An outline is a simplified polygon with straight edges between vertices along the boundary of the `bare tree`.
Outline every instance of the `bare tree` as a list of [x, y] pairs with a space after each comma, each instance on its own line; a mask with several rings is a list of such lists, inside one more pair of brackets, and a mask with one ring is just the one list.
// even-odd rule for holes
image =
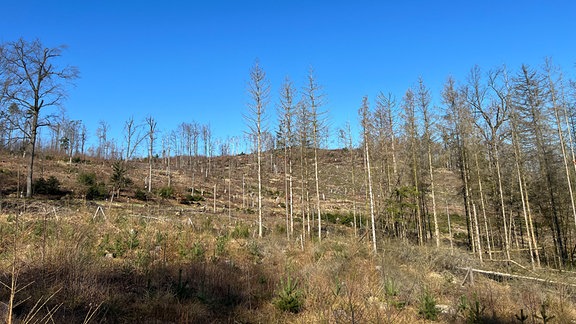
[[434, 227], [434, 236], [437, 248], [440, 246], [440, 237], [439, 230], [436, 207], [434, 176], [434, 171], [432, 161], [432, 133], [431, 135], [432, 119], [430, 105], [431, 100], [430, 91], [425, 86], [422, 78], [420, 76], [419, 81], [419, 85], [417, 94], [419, 107], [424, 121], [424, 134], [423, 134], [426, 147], [429, 172], [430, 188], [430, 192], [432, 203], [432, 207]]
[[80, 134], [81, 130], [82, 122], [78, 120], [66, 120], [64, 125], [63, 136], [61, 139], [61, 143], [64, 144], [64, 148], [69, 160], [68, 164], [71, 164], [75, 151], [77, 154], [79, 145], [78, 142], [80, 138]]
[[292, 149], [294, 142], [294, 112], [295, 108], [294, 97], [296, 91], [290, 79], [286, 78], [281, 90], [280, 97], [280, 103], [278, 107], [279, 123], [279, 134], [284, 151], [285, 203], [286, 222], [287, 234], [288, 238], [293, 234], [294, 230], [293, 207], [292, 157]]
[[372, 126], [370, 122], [371, 122], [371, 115], [369, 109], [368, 97], [364, 97], [363, 100], [362, 105], [359, 110], [359, 113], [361, 121], [362, 131], [364, 145], [364, 152], [366, 167], [366, 171], [368, 186], [369, 200], [371, 223], [372, 235], [373, 251], [377, 253], [376, 227], [375, 223], [374, 200], [370, 161], [370, 152], [369, 148], [371, 139], [370, 140], [370, 135]]
[[562, 101], [564, 101], [561, 95], [563, 86], [562, 80], [562, 76], [558, 74], [557, 69], [548, 57], [545, 62], [545, 68], [546, 78], [545, 85], [554, 114], [562, 158], [564, 165], [566, 180], [569, 191], [569, 197], [571, 205], [572, 216], [576, 225], [576, 207], [570, 172], [568, 157], [566, 150], [567, 146], [564, 137], [562, 123], [562, 119], [560, 113]]
[[513, 94], [511, 100], [515, 110], [518, 114], [522, 137], [531, 140], [531, 144], [523, 146], [530, 153], [538, 163], [534, 165], [537, 169], [539, 176], [536, 182], [543, 194], [533, 198], [543, 206], [543, 213], [548, 215], [547, 220], [553, 233], [558, 265], [561, 266], [567, 262], [569, 256], [563, 223], [562, 208], [559, 190], [560, 186], [557, 171], [560, 167], [555, 163], [556, 157], [555, 147], [556, 141], [553, 137], [554, 132], [551, 119], [552, 112], [548, 109], [549, 95], [545, 88], [546, 77], [526, 65], [522, 65], [521, 70], [512, 81]]
[[98, 124], [99, 125], [96, 131], [96, 134], [99, 142], [97, 150], [97, 156], [100, 157], [105, 158], [105, 159], [109, 157], [108, 153], [110, 153], [108, 151], [110, 144], [108, 140], [108, 135], [109, 125], [106, 121], [102, 120], [100, 120]]
[[206, 125], [202, 125], [200, 131], [200, 135], [203, 141], [204, 150], [204, 154], [207, 158], [208, 160], [208, 164], [205, 170], [205, 178], [207, 178], [209, 173], [210, 173], [211, 163], [211, 153], [213, 148], [212, 147], [213, 143], [212, 142], [212, 133], [211, 128], [209, 124], [204, 124]]
[[27, 143], [27, 150], [29, 154], [27, 175], [26, 180], [27, 185], [26, 192], [27, 197], [32, 197], [32, 183], [38, 128], [49, 125], [51, 116], [40, 114], [48, 108], [63, 104], [66, 94], [66, 85], [72, 80], [78, 78], [78, 69], [68, 66], [60, 68], [55, 64], [62, 54], [63, 46], [52, 48], [44, 47], [42, 43], [38, 40], [30, 42], [21, 39], [6, 45], [4, 51], [2, 68], [3, 78], [2, 101], [16, 104], [24, 113], [24, 123], [16, 123], [24, 135]]
[[356, 188], [355, 158], [353, 139], [350, 123], [347, 122], [345, 128], [340, 130], [340, 139], [345, 147], [349, 152], [350, 156], [350, 160], [351, 184], [350, 183], [353, 208], [353, 221], [354, 233], [357, 237], [358, 226], [357, 221], [357, 211]]
[[147, 183], [148, 191], [151, 192], [152, 190], [152, 177], [153, 159], [153, 155], [155, 135], [156, 131], [157, 123], [152, 116], [148, 116], [145, 120], [147, 126], [148, 148], [149, 171], [147, 179]]
[[418, 159], [420, 148], [418, 129], [416, 118], [416, 99], [412, 89], [408, 89], [403, 99], [403, 105], [405, 124], [405, 131], [409, 148], [410, 160], [410, 165], [412, 176], [414, 196], [414, 206], [415, 210], [419, 244], [423, 246], [424, 240], [424, 225], [420, 202], [420, 176], [419, 159]]
[[303, 100], [300, 100], [297, 104], [296, 124], [297, 128], [297, 138], [299, 143], [300, 171], [300, 205], [302, 221], [302, 235], [301, 240], [302, 245], [306, 233], [310, 234], [310, 224], [309, 201], [309, 186], [308, 149], [310, 145], [310, 114]]
[[137, 125], [132, 115], [126, 121], [124, 125], [124, 135], [126, 142], [126, 153], [125, 157], [126, 161], [129, 161], [140, 144], [146, 137], [141, 131], [142, 125]]
[[[503, 178], [501, 165], [500, 148], [502, 140], [502, 130], [508, 116], [508, 110], [509, 106], [507, 100], [495, 100], [486, 104], [488, 88], [482, 82], [482, 75], [479, 67], [475, 66], [470, 72], [468, 81], [469, 87], [466, 96], [467, 103], [471, 106], [473, 111], [481, 117], [475, 120], [475, 124], [480, 131], [489, 148], [490, 155], [494, 168], [496, 182], [496, 186], [498, 193], [499, 207], [502, 218], [502, 223], [504, 234], [504, 247], [507, 260], [510, 260], [510, 245], [506, 215], [506, 207], [504, 199]], [[496, 89], [495, 82], [502, 70], [489, 73], [489, 84], [492, 89]]]
[[265, 110], [269, 100], [270, 86], [265, 72], [261, 67], [257, 60], [250, 71], [250, 78], [248, 86], [248, 92], [251, 100], [248, 105], [248, 112], [245, 116], [250, 132], [256, 139], [257, 166], [258, 188], [258, 233], [259, 237], [263, 237], [262, 208], [262, 135], [265, 130], [264, 123]]
[[444, 117], [445, 121], [444, 133], [445, 139], [448, 145], [454, 152], [455, 160], [454, 164], [458, 170], [463, 186], [461, 193], [463, 200], [467, 230], [467, 236], [468, 244], [471, 248], [473, 244], [471, 233], [471, 212], [469, 192], [470, 185], [468, 180], [470, 171], [469, 164], [469, 150], [472, 134], [472, 116], [469, 105], [465, 104], [466, 92], [458, 90], [454, 79], [450, 77], [445, 84], [442, 93], [442, 101], [445, 106], [445, 113]]
[[316, 81], [313, 69], [311, 67], [308, 74], [308, 81], [303, 93], [306, 106], [309, 111], [311, 126], [313, 146], [314, 160], [315, 190], [316, 188], [316, 208], [318, 223], [318, 238], [321, 242], [321, 207], [319, 183], [319, 175], [318, 152], [320, 145], [321, 137], [325, 127], [323, 118], [322, 117], [322, 113], [318, 110], [323, 104], [323, 99], [324, 95], [321, 92], [321, 88]]

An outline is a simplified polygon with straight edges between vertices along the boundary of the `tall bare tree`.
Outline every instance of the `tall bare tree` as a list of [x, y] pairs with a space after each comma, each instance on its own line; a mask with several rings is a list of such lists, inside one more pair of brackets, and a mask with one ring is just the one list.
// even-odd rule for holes
[[364, 157], [366, 166], [366, 170], [368, 193], [370, 212], [372, 236], [372, 240], [373, 250], [376, 254], [377, 250], [376, 227], [374, 205], [374, 199], [372, 179], [370, 159], [370, 149], [369, 149], [371, 140], [370, 135], [372, 126], [371, 123], [371, 114], [369, 109], [369, 105], [368, 98], [364, 96], [361, 106], [359, 110], [359, 114], [361, 122], [362, 131], [364, 148]]
[[340, 139], [345, 148], [347, 149], [350, 155], [350, 159], [351, 185], [350, 183], [353, 209], [353, 221], [354, 233], [356, 237], [357, 235], [358, 228], [357, 217], [356, 181], [355, 162], [355, 154], [353, 141], [353, 137], [351, 129], [350, 123], [346, 123], [346, 127], [340, 130]]
[[304, 101], [300, 100], [297, 104], [297, 112], [296, 116], [297, 130], [297, 136], [299, 144], [300, 170], [300, 205], [302, 221], [302, 241], [303, 241], [306, 233], [310, 234], [309, 194], [309, 179], [308, 156], [308, 151], [310, 144], [310, 114]]
[[251, 100], [248, 105], [248, 112], [245, 116], [250, 132], [256, 139], [257, 166], [258, 188], [258, 233], [259, 237], [263, 237], [262, 208], [262, 133], [266, 130], [264, 124], [265, 110], [269, 100], [270, 86], [265, 72], [261, 67], [257, 60], [250, 71], [250, 78], [248, 86], [248, 91]]
[[100, 120], [98, 124], [98, 129], [97, 127], [96, 133], [98, 140], [97, 157], [106, 159], [109, 158], [109, 151], [110, 143], [108, 139], [109, 124], [104, 120]]
[[433, 121], [432, 120], [430, 105], [431, 103], [431, 97], [429, 89], [425, 86], [422, 78], [420, 76], [419, 81], [419, 85], [417, 94], [418, 102], [418, 106], [420, 109], [424, 123], [424, 134], [423, 134], [426, 147], [430, 186], [430, 192], [432, 203], [432, 208], [434, 227], [434, 236], [437, 248], [440, 246], [440, 237], [439, 230], [436, 207], [436, 202], [434, 178], [434, 171], [432, 161], [432, 137], [431, 130]]
[[207, 178], [210, 172], [211, 165], [212, 145], [213, 147], [212, 138], [212, 133], [211, 129], [210, 124], [205, 124], [201, 126], [200, 131], [200, 135], [202, 139], [204, 148], [204, 153], [207, 158], [208, 162], [208, 164], [205, 169], [205, 178]]
[[62, 55], [63, 46], [52, 48], [45, 47], [38, 39], [31, 42], [21, 39], [14, 42], [8, 43], [4, 49], [2, 69], [3, 79], [2, 100], [10, 104], [14, 103], [25, 113], [23, 122], [15, 123], [23, 133], [27, 144], [28, 162], [26, 181], [26, 197], [32, 197], [32, 182], [36, 149], [37, 136], [39, 128], [50, 124], [51, 115], [41, 113], [52, 107], [61, 105], [66, 97], [66, 86], [80, 75], [75, 67], [68, 66], [60, 67], [56, 64]]
[[[475, 124], [480, 131], [489, 148], [490, 155], [494, 168], [496, 182], [496, 186], [498, 193], [499, 207], [502, 218], [502, 225], [504, 233], [504, 247], [507, 260], [510, 260], [510, 246], [508, 226], [506, 215], [506, 207], [504, 199], [503, 178], [501, 165], [500, 148], [502, 144], [503, 135], [502, 137], [503, 126], [508, 117], [508, 102], [504, 100], [494, 100], [487, 103], [488, 91], [488, 87], [483, 83], [483, 79], [480, 67], [476, 66], [470, 72], [468, 81], [469, 85], [466, 98], [468, 103], [480, 118], [475, 120]], [[503, 70], [497, 70], [489, 74], [489, 84], [492, 89], [496, 88], [496, 80]]]
[[414, 204], [417, 228], [418, 241], [421, 246], [424, 242], [424, 227], [425, 227], [422, 215], [421, 204], [420, 175], [419, 150], [420, 152], [419, 132], [416, 113], [416, 100], [415, 95], [412, 89], [408, 89], [403, 99], [403, 108], [404, 112], [406, 140], [408, 144], [409, 150], [408, 154], [410, 159], [409, 165], [411, 169], [412, 182], [414, 195]]
[[152, 116], [145, 117], [145, 122], [147, 126], [148, 149], [149, 171], [147, 181], [148, 192], [152, 192], [152, 178], [153, 160], [154, 144], [156, 132], [157, 123]]
[[313, 146], [315, 183], [316, 195], [316, 209], [318, 224], [318, 238], [321, 242], [321, 207], [319, 183], [319, 175], [318, 152], [323, 131], [324, 131], [324, 126], [323, 113], [319, 110], [323, 103], [323, 99], [324, 95], [321, 92], [321, 87], [317, 82], [312, 68], [310, 68], [307, 79], [307, 84], [303, 91], [304, 93], [305, 103], [309, 112], [311, 126]]
[[137, 125], [132, 115], [126, 121], [124, 125], [124, 135], [126, 142], [126, 151], [125, 157], [126, 161], [129, 161], [139, 146], [142, 141], [146, 138], [145, 134], [141, 132], [142, 125]]
[[557, 171], [560, 167], [555, 163], [556, 157], [556, 141], [553, 137], [551, 117], [551, 112], [548, 108], [549, 96], [545, 88], [546, 77], [526, 65], [522, 65], [519, 73], [512, 79], [513, 87], [512, 103], [518, 115], [522, 138], [531, 142], [524, 146], [537, 162], [536, 168], [539, 175], [537, 182], [543, 194], [538, 197], [543, 207], [543, 213], [549, 215], [546, 219], [551, 228], [554, 238], [558, 266], [564, 265], [568, 258], [562, 212], [562, 207], [559, 190], [560, 186]]
[[279, 123], [279, 134], [284, 151], [285, 203], [286, 223], [287, 233], [288, 239], [293, 234], [294, 230], [293, 207], [293, 195], [292, 148], [294, 144], [294, 123], [295, 105], [294, 98], [296, 91], [290, 79], [286, 78], [280, 93], [280, 103], [278, 107]]
[[467, 239], [469, 248], [473, 247], [471, 221], [471, 212], [468, 181], [469, 175], [469, 150], [472, 134], [472, 114], [468, 106], [465, 102], [466, 92], [458, 90], [454, 79], [451, 76], [446, 82], [442, 94], [442, 101], [445, 106], [445, 113], [444, 117], [446, 125], [444, 126], [445, 140], [447, 144], [454, 152], [454, 166], [459, 171], [459, 175], [463, 185], [462, 191], [460, 191], [463, 201], [467, 230]]

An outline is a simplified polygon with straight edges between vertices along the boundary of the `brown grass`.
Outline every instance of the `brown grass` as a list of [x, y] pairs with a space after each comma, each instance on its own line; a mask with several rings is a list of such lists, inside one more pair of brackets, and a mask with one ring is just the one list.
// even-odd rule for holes
[[[487, 263], [483, 265], [466, 251], [457, 248], [452, 255], [446, 244], [440, 249], [430, 246], [418, 246], [406, 241], [380, 237], [378, 254], [372, 253], [369, 237], [355, 237], [352, 227], [328, 223], [322, 242], [306, 234], [303, 249], [300, 240], [301, 222], [296, 218], [296, 235], [288, 241], [282, 210], [276, 201], [282, 182], [266, 184], [265, 238], [257, 238], [256, 215], [242, 210], [240, 173], [250, 174], [245, 164], [236, 167], [232, 191], [234, 195], [231, 217], [227, 214], [226, 171], [207, 179], [198, 179], [194, 186], [205, 191], [205, 200], [200, 205], [184, 206], [172, 200], [137, 201], [131, 196], [138, 185], [125, 191], [125, 195], [114, 202], [84, 202], [76, 193], [60, 200], [25, 200], [15, 197], [11, 188], [18, 182], [12, 170], [19, 158], [7, 157], [1, 166], [0, 178], [13, 197], [2, 197], [0, 219], [0, 281], [10, 282], [14, 247], [16, 247], [19, 290], [15, 299], [21, 303], [13, 310], [20, 321], [38, 310], [31, 322], [82, 323], [88, 319], [94, 323], [414, 323], [427, 323], [419, 311], [424, 292], [431, 294], [439, 305], [445, 305], [446, 312], [439, 315], [439, 322], [464, 323], [472, 319], [474, 306], [479, 305], [481, 320], [486, 323], [512, 323], [522, 308], [535, 324], [542, 305], [546, 304], [555, 321], [564, 323], [576, 319], [574, 289], [564, 286], [475, 276], [474, 285], [462, 284], [465, 274], [461, 268], [478, 267], [502, 270], [502, 265]], [[95, 171], [102, 180], [109, 176], [109, 165], [104, 161], [72, 166], [54, 161], [43, 161], [44, 175], [55, 175], [65, 188], [77, 191], [76, 172]], [[304, 302], [302, 311], [296, 314], [280, 311], [275, 305], [281, 281], [289, 277], [296, 280]], [[351, 204], [340, 187], [326, 188], [329, 193], [323, 207], [332, 211], [346, 213]], [[174, 173], [173, 183], [179, 196], [191, 186], [189, 172], [183, 169]], [[213, 182], [218, 182], [217, 213], [212, 213]], [[134, 163], [129, 172], [135, 182], [139, 179], [142, 166]], [[228, 161], [215, 159], [213, 169], [225, 169]], [[0, 291], [0, 301], [7, 302], [10, 291], [4, 287]], [[159, 176], [155, 185], [161, 186], [166, 178]], [[562, 280], [562, 274], [551, 273], [555, 280]], [[105, 215], [95, 213], [100, 205]], [[337, 172], [335, 167], [325, 168], [332, 173]], [[503, 267], [507, 271], [520, 271], [515, 268]], [[18, 234], [15, 242], [13, 234], [17, 229]], [[16, 230], [16, 215], [20, 224]]]

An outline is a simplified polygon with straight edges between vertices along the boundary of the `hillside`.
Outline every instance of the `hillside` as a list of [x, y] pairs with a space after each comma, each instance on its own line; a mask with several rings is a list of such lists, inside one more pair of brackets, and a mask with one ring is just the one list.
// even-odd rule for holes
[[[494, 257], [490, 261], [486, 251], [482, 262], [468, 248], [466, 219], [460, 194], [462, 185], [458, 174], [448, 169], [436, 169], [437, 205], [442, 245], [437, 249], [430, 234], [421, 245], [414, 233], [409, 195], [398, 191], [383, 198], [384, 189], [376, 190], [378, 217], [387, 213], [397, 216], [393, 219], [378, 219], [377, 254], [372, 247], [361, 152], [342, 150], [319, 151], [319, 187], [322, 220], [320, 241], [313, 211], [316, 202], [313, 176], [295, 160], [293, 167], [294, 215], [293, 232], [285, 210], [284, 156], [282, 151], [267, 152], [264, 159], [263, 210], [264, 236], [258, 237], [257, 187], [254, 155], [158, 159], [154, 161], [151, 193], [145, 187], [148, 171], [148, 160], [136, 160], [125, 163], [87, 158], [70, 161], [57, 155], [42, 154], [37, 161], [35, 199], [19, 198], [24, 179], [25, 162], [22, 157], [3, 153], [0, 165], [0, 278], [3, 284], [0, 297], [6, 315], [12, 294], [14, 317], [21, 322], [82, 323], [422, 323], [433, 321], [452, 323], [540, 323], [552, 317], [554, 322], [565, 323], [576, 320], [573, 272], [552, 270], [543, 261], [542, 268], [531, 270], [522, 235], [516, 236], [512, 261], [503, 262], [503, 253], [494, 248]], [[114, 189], [114, 174], [121, 185], [119, 196]], [[301, 196], [309, 197], [309, 204], [300, 203]], [[376, 183], [383, 187], [384, 179], [376, 177]], [[485, 275], [467, 269], [487, 270]], [[447, 209], [451, 220], [449, 229]], [[302, 209], [308, 217], [302, 218]]]

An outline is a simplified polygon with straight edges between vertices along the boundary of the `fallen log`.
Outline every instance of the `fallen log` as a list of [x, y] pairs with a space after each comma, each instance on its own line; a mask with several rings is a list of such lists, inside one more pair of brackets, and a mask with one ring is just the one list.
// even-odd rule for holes
[[500, 277], [516, 279], [528, 280], [545, 283], [552, 284], [568, 286], [572, 287], [576, 287], [576, 284], [573, 283], [563, 282], [547, 279], [518, 275], [500, 272], [494, 271], [490, 271], [478, 269], [471, 268], [471, 267], [467, 268], [463, 268], [459, 267], [459, 269], [467, 271], [466, 275], [462, 284], [463, 287], [466, 282], [466, 279], [470, 278], [471, 283], [473, 284], [473, 273], [477, 273], [485, 275], [500, 276]]

